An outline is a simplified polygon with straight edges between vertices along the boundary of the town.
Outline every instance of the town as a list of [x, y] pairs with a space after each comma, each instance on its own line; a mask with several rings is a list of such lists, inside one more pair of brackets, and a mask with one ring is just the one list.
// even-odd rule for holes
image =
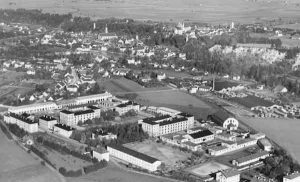
[[[245, 24], [233, 23], [222, 26], [181, 22], [177, 24], [150, 22], [139, 22], [129, 19], [106, 19], [94, 21], [88, 18], [74, 17], [70, 15], [52, 15], [30, 10], [0, 10], [0, 56], [1, 66], [0, 78], [1, 130], [6, 138], [29, 154], [39, 158], [41, 165], [46, 166], [64, 177], [78, 179], [115, 166], [129, 173], [146, 175], [166, 181], [197, 181], [238, 182], [287, 181], [292, 182], [300, 180], [300, 166], [297, 161], [297, 154], [290, 155], [272, 135], [253, 126], [249, 121], [280, 121], [297, 122], [300, 117], [300, 106], [297, 102], [300, 85], [297, 78], [300, 58], [300, 48], [286, 45], [282, 38], [297, 40], [300, 32], [267, 24]], [[26, 23], [21, 22], [22, 15], [26, 15]], [[45, 17], [37, 20], [35, 13]], [[8, 17], [14, 17], [13, 23]], [[54, 23], [50, 18], [57, 18]]]

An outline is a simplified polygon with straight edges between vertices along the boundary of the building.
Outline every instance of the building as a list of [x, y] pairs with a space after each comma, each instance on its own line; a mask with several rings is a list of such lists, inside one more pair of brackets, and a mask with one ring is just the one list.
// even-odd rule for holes
[[109, 33], [108, 30], [107, 24], [105, 28], [105, 33], [99, 33], [98, 35], [98, 39], [104, 41], [115, 39], [117, 39], [118, 38], [116, 34], [114, 33]]
[[92, 151], [92, 157], [98, 159], [98, 161], [100, 161], [104, 160], [108, 162], [109, 160], [109, 152], [102, 148], [97, 148], [93, 150]]
[[45, 115], [43, 117], [42, 115], [39, 119], [39, 124], [40, 128], [41, 128], [47, 131], [49, 130], [53, 130], [55, 124], [57, 124], [57, 119], [53, 117]]
[[283, 177], [283, 182], [299, 182], [300, 180], [300, 173], [298, 172], [294, 172], [296, 173], [293, 173], [289, 175]]
[[181, 112], [177, 110], [165, 107], [159, 107], [156, 109], [156, 113], [163, 115], [167, 115], [174, 116], [180, 114]]
[[128, 148], [120, 145], [108, 145], [107, 148], [107, 150], [111, 156], [115, 157], [125, 162], [141, 168], [146, 169], [152, 172], [155, 171], [157, 171], [160, 165], [161, 165], [161, 161], [159, 161], [159, 160], [144, 154]]
[[240, 182], [240, 172], [239, 174], [238, 170], [234, 169], [227, 169], [216, 173], [216, 181], [219, 182]]
[[247, 138], [249, 139], [238, 140], [240, 141], [234, 142], [231, 141], [221, 142], [221, 145], [216, 145], [208, 147], [208, 153], [213, 156], [217, 156], [225, 154], [231, 152], [241, 149], [249, 147], [257, 144], [257, 140]]
[[173, 133], [191, 128], [193, 126], [194, 122], [194, 121], [193, 117], [184, 117], [179, 115], [172, 117], [168, 115], [165, 115], [157, 117], [146, 118], [140, 121], [140, 124], [142, 124], [142, 129], [150, 135], [155, 137], [171, 133]]
[[264, 150], [269, 152], [272, 151], [273, 147], [271, 143], [268, 139], [264, 138], [263, 139], [259, 139], [257, 145], [258, 143], [258, 147], [259, 146]]
[[101, 129], [93, 132], [92, 131], [92, 135], [91, 138], [94, 139], [99, 138], [97, 139], [104, 140], [112, 140], [117, 139], [117, 135], [107, 132], [105, 132]]
[[270, 156], [269, 152], [265, 151], [260, 151], [262, 152], [259, 152], [243, 157], [236, 159], [235, 158], [232, 162], [232, 164], [239, 167], [248, 165], [258, 162], [263, 159], [265, 159], [265, 158]]
[[10, 107], [8, 110], [8, 112], [10, 112], [18, 114], [27, 113], [32, 114], [30, 113], [44, 112], [53, 110], [58, 108], [57, 104], [53, 102], [45, 102], [43, 103], [39, 103], [27, 105], [20, 106], [14, 107]]
[[237, 130], [239, 123], [237, 119], [236, 119], [228, 113], [224, 111], [220, 110], [219, 111], [213, 114], [208, 116], [208, 119], [212, 121], [218, 125], [219, 125], [226, 129], [231, 130]]
[[140, 110], [140, 106], [138, 104], [131, 101], [128, 102], [124, 103], [122, 103], [120, 104], [115, 107], [115, 111], [119, 113], [119, 115], [123, 115], [128, 112], [128, 111], [133, 110], [136, 112], [138, 112]]
[[34, 121], [23, 115], [19, 115], [14, 113], [10, 113], [5, 115], [4, 116], [4, 121], [9, 124], [15, 124], [17, 125], [24, 130], [29, 133], [33, 133], [38, 132], [38, 122]]
[[84, 122], [88, 120], [91, 120], [95, 118], [100, 118], [100, 108], [93, 106], [89, 106], [90, 109], [85, 110], [75, 111], [64, 110], [60, 111], [60, 122], [65, 124], [71, 126], [77, 125], [79, 121]]
[[189, 134], [187, 138], [193, 143], [198, 144], [209, 141], [214, 140], [214, 134], [209, 130], [201, 130], [203, 131], [199, 131], [194, 133]]
[[63, 136], [67, 138], [69, 138], [72, 134], [75, 129], [69, 126], [62, 124], [55, 124], [54, 127], [54, 133], [58, 134], [59, 135]]

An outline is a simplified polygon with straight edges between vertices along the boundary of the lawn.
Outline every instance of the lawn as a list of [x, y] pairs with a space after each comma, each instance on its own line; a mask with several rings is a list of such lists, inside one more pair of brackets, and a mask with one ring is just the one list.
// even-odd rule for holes
[[132, 149], [158, 159], [165, 163], [166, 165], [173, 166], [177, 163], [175, 162], [181, 160], [186, 160], [191, 154], [180, 151], [181, 150], [174, 149], [170, 146], [159, 143], [156, 143], [152, 141], [148, 140], [143, 142], [138, 142], [125, 144], [125, 146], [126, 146]]
[[227, 169], [230, 167], [225, 165], [224, 165], [220, 163], [213, 161], [209, 161], [209, 162], [191, 167], [192, 168], [187, 169], [190, 173], [203, 177], [207, 176], [213, 173], [215, 173], [221, 170]]
[[296, 119], [288, 119], [282, 118], [278, 119], [274, 118], [256, 118], [242, 117], [244, 118], [239, 118], [239, 119], [255, 129], [264, 133], [278, 144], [284, 148], [291, 154], [293, 158], [300, 162], [300, 142], [299, 138], [300, 134], [300, 120]]
[[0, 146], [2, 146], [0, 150], [0, 175], [1, 181], [11, 181], [34, 182], [59, 182], [60, 180], [56, 174], [46, 167], [41, 165], [39, 161], [34, 157], [27, 153], [19, 147], [12, 141], [9, 141], [0, 129]]
[[273, 105], [274, 105], [274, 103], [270, 101], [266, 100], [262, 98], [257, 97], [252, 95], [248, 95], [248, 96], [243, 98], [235, 97], [228, 99], [231, 101], [235, 102], [244, 106], [250, 108], [258, 106], [262, 106], [269, 107]]

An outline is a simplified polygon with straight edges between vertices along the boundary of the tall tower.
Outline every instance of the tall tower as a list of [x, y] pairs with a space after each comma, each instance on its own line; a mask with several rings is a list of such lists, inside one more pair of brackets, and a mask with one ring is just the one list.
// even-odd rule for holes
[[108, 32], [108, 28], [106, 23], [105, 31], [106, 35]]
[[97, 29], [96, 28], [96, 23], [94, 22], [93, 26], [93, 30]]

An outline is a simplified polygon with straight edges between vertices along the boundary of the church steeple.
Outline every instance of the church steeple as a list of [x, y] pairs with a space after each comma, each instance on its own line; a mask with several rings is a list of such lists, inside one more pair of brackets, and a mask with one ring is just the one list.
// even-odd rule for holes
[[106, 35], [108, 32], [108, 28], [106, 23], [105, 31]]

